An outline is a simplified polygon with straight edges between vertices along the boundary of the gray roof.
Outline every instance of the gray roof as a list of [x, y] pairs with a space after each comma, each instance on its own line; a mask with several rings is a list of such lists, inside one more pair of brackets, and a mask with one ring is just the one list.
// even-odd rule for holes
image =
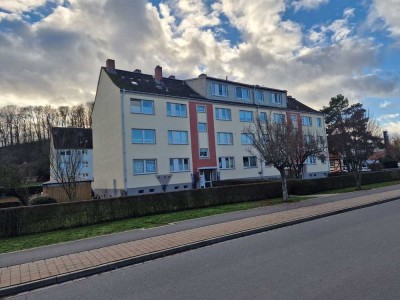
[[54, 146], [55, 149], [93, 149], [92, 133], [92, 129], [86, 128], [66, 127], [68, 128], [60, 127], [53, 127], [51, 133]]

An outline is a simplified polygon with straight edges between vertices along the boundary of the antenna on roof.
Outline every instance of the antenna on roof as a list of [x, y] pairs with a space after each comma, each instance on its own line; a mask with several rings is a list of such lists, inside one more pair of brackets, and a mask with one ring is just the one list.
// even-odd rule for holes
[[226, 82], [228, 80], [228, 76], [226, 76]]

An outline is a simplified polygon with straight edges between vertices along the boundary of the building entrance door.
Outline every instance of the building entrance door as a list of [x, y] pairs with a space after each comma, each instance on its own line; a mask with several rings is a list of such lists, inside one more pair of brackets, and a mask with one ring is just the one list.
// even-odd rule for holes
[[200, 171], [199, 169], [200, 183], [200, 188], [205, 188], [212, 187], [212, 181], [215, 181], [216, 179], [216, 173], [215, 169], [201, 169]]

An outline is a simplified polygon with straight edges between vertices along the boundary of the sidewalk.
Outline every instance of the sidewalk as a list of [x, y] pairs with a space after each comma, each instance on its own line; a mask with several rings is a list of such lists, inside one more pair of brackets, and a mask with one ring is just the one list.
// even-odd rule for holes
[[[246, 212], [240, 214], [238, 219], [192, 228], [177, 231], [128, 241], [82, 251], [77, 251], [55, 257], [50, 255], [39, 260], [29, 260], [0, 268], [0, 297], [79, 278], [125, 266], [181, 252], [248, 235], [323, 217], [394, 200], [400, 198], [400, 185], [384, 188], [315, 199], [323, 203], [309, 206], [245, 217]], [[222, 219], [228, 219], [232, 214], [218, 217]], [[192, 225], [199, 222], [207, 220], [192, 221]], [[4, 264], [5, 254], [0, 258]], [[19, 251], [11, 255], [18, 256]]]

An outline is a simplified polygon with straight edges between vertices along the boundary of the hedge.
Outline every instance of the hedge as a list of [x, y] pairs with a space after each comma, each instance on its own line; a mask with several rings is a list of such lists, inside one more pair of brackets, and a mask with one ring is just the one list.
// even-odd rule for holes
[[150, 215], [225, 204], [274, 198], [282, 196], [279, 181], [269, 184], [261, 183], [227, 187], [219, 187], [207, 189], [192, 190], [125, 197], [66, 203], [50, 204], [45, 205], [0, 209], [0, 237], [14, 236], [93, 224], [120, 219]]
[[[252, 183], [195, 190], [191, 190], [176, 192], [151, 194], [135, 196], [66, 203], [0, 209], [0, 237], [14, 236], [94, 224], [114, 220], [199, 208], [225, 204], [274, 198], [282, 196], [281, 183], [277, 182], [268, 182]], [[355, 185], [354, 177], [350, 174], [343, 176], [305, 180], [289, 180], [288, 185], [290, 194], [296, 194], [300, 195], [316, 193], [326, 190], [340, 188], [351, 187]], [[397, 180], [400, 180], [400, 170], [393, 170], [389, 171], [363, 173], [363, 184]]]

